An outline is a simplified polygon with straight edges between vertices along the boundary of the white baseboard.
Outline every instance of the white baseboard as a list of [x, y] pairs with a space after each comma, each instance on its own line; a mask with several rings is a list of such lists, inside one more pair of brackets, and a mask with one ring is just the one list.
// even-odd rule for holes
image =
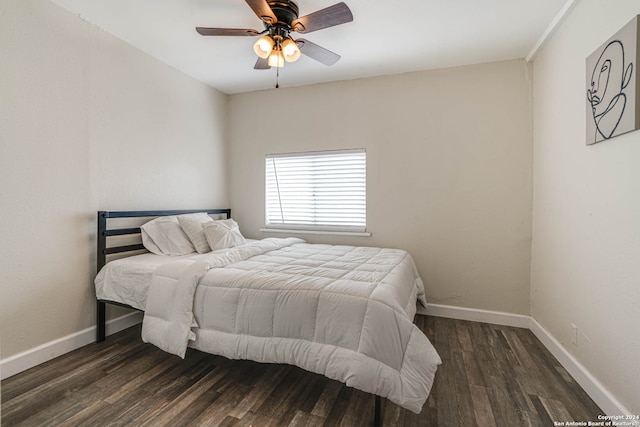
[[562, 344], [557, 340], [542, 326], [535, 319], [531, 318], [530, 329], [533, 333], [552, 354], [569, 373], [591, 398], [603, 411], [606, 415], [632, 415], [630, 411], [613, 396], [574, 356], [570, 354]]
[[[0, 379], [4, 379], [43, 363], [69, 352], [94, 342], [96, 338], [96, 327], [94, 326], [58, 339], [4, 359], [0, 360]], [[142, 320], [142, 313], [138, 312], [134, 312], [106, 322], [106, 334], [111, 335], [141, 322]]]
[[460, 307], [436, 304], [427, 304], [426, 308], [419, 306], [418, 313], [432, 316], [494, 324], [508, 326], [523, 328], [529, 328], [531, 316], [508, 313]]

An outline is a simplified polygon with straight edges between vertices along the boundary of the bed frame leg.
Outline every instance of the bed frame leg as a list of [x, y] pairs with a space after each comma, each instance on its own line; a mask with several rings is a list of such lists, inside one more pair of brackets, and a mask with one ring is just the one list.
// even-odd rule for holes
[[105, 341], [106, 335], [106, 303], [101, 301], [97, 301], [97, 328], [96, 341], [97, 343]]
[[381, 427], [381, 397], [375, 394], [374, 420], [374, 427]]

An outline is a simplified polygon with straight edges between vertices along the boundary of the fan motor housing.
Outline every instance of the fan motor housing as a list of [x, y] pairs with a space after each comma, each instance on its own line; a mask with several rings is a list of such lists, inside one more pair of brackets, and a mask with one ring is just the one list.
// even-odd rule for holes
[[267, 0], [268, 4], [277, 18], [279, 23], [284, 23], [289, 27], [293, 21], [298, 18], [299, 13], [299, 9], [296, 3], [291, 0]]

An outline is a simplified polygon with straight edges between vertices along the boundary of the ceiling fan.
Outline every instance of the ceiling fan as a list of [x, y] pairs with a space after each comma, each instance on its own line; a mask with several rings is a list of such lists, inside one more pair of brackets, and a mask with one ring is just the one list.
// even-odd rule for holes
[[299, 10], [297, 4], [292, 0], [246, 0], [247, 4], [263, 22], [265, 29], [261, 31], [252, 29], [195, 27], [198, 33], [205, 36], [262, 36], [254, 45], [254, 52], [259, 56], [254, 68], [259, 70], [268, 69], [272, 67], [283, 67], [285, 62], [294, 62], [303, 54], [325, 65], [330, 66], [334, 64], [340, 59], [339, 55], [307, 40], [302, 38], [294, 40], [291, 36], [292, 32], [305, 34], [353, 21], [353, 15], [345, 3], [341, 2], [299, 18]]

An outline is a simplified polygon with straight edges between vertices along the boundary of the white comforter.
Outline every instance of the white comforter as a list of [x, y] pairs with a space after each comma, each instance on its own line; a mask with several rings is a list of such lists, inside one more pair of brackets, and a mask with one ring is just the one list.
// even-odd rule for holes
[[187, 345], [211, 353], [234, 359], [247, 359], [263, 362], [292, 364], [343, 382], [352, 387], [382, 396], [416, 413], [420, 412], [431, 388], [440, 358], [427, 338], [413, 323], [416, 299], [424, 303], [424, 289], [411, 256], [405, 250], [308, 244], [298, 239], [264, 239], [198, 260], [179, 260], [159, 267], [153, 277], [147, 301], [143, 326], [143, 339], [184, 358]]

